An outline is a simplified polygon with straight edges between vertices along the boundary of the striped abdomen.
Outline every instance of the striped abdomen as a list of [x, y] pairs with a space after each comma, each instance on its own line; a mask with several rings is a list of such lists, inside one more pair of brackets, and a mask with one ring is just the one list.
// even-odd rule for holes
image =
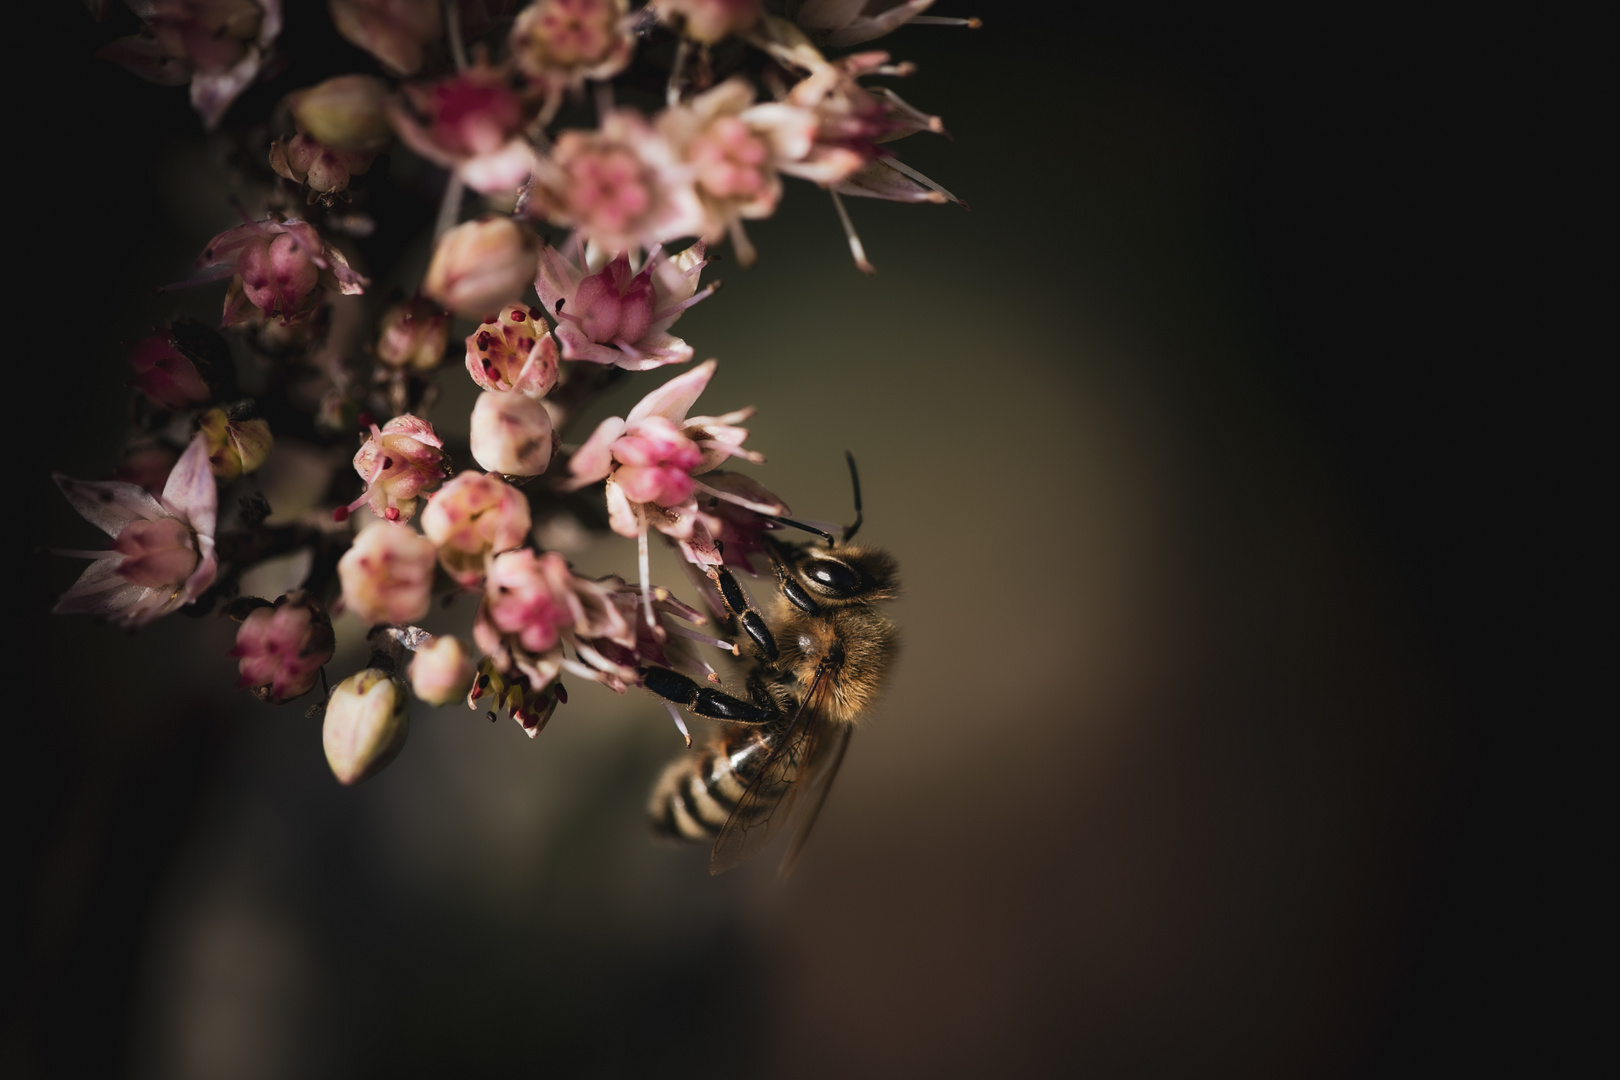
[[784, 730], [776, 723], [759, 727], [724, 729], [703, 751], [685, 754], [669, 765], [655, 786], [648, 808], [652, 826], [656, 834], [675, 839], [707, 841], [715, 839], [752, 781], [759, 774]]

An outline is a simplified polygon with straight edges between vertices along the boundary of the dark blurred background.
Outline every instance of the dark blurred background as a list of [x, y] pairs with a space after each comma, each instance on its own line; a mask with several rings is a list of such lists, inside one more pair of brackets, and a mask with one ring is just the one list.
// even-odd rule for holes
[[[39, 208], [71, 218], [29, 255], [42, 287], [14, 362], [38, 380], [25, 455], [27, 682], [39, 703], [13, 715], [11, 865], [18, 867], [0, 1071], [13, 1075], [181, 1077], [502, 1076], [1414, 1075], [1517, 1056], [1529, 1038], [1510, 971], [1522, 947], [1509, 860], [1529, 843], [1502, 763], [1513, 700], [1499, 613], [1510, 593], [1493, 487], [1518, 476], [1518, 446], [1481, 374], [1491, 315], [1458, 284], [1476, 192], [1460, 181], [1501, 81], [1464, 39], [1416, 21], [1131, 5], [969, 5], [941, 0], [937, 14], [985, 16], [984, 30], [908, 27], [877, 44], [920, 66], [900, 94], [945, 119], [955, 141], [915, 136], [895, 148], [973, 208], [849, 203], [878, 276], [855, 273], [826, 196], [792, 180], [779, 216], [751, 229], [762, 259], [680, 324], [700, 355], [721, 358], [705, 411], [757, 404], [758, 476], [809, 518], [846, 516], [845, 447], [863, 466], [868, 538], [894, 551], [905, 574], [905, 654], [883, 707], [857, 738], [798, 876], [778, 885], [772, 857], [711, 880], [701, 854], [651, 846], [640, 823], [645, 789], [679, 742], [655, 702], [582, 687], [538, 741], [461, 709], [415, 709], [409, 746], [387, 773], [353, 791], [332, 781], [304, 703], [273, 711], [237, 694], [223, 621], [172, 617], [135, 635], [45, 612], [81, 567], [39, 549], [96, 545], [46, 475], [107, 476], [127, 417], [125, 341], [181, 311], [216, 320], [220, 287], [154, 298], [150, 286], [181, 277], [209, 235], [234, 223], [184, 90], [151, 87], [88, 54], [106, 36], [72, 4], [52, 17], [42, 135], [28, 145], [52, 163]], [[634, 545], [610, 539], [579, 566], [632, 572]], [[606, 404], [621, 410], [662, 377], [650, 376]], [[452, 428], [472, 395], [456, 391], [441, 410]], [[298, 4], [283, 40], [298, 72]], [[268, 101], [299, 84], [288, 77], [250, 92]], [[352, 643], [333, 666], [340, 676], [362, 661]]]

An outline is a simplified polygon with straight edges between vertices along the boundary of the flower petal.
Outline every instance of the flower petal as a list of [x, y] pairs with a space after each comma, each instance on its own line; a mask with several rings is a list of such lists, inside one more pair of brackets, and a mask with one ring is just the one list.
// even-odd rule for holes
[[687, 412], [706, 387], [717, 367], [717, 361], [711, 359], [666, 383], [642, 399], [626, 418], [627, 424], [633, 426], [640, 420], [654, 415], [665, 417], [678, 426], [684, 423]]
[[210, 465], [207, 437], [200, 431], [194, 438], [171, 472], [163, 492], [163, 503], [170, 513], [185, 520], [202, 537], [207, 537], [210, 556], [217, 522], [217, 489]]
[[[115, 539], [132, 520], [154, 520], [166, 516], [163, 507], [150, 493], [137, 485], [119, 481], [81, 481], [56, 473], [53, 477], [66, 498], [80, 515]], [[207, 472], [206, 447], [202, 465]]]

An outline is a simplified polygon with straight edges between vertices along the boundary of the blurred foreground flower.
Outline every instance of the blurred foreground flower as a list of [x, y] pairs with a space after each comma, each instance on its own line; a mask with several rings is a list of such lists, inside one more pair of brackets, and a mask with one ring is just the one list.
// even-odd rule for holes
[[334, 775], [343, 785], [353, 785], [379, 772], [389, 764], [402, 748], [408, 735], [407, 686], [397, 676], [378, 668], [367, 668], [346, 679], [335, 688], [326, 706], [322, 735], [327, 760]]
[[533, 281], [538, 259], [538, 240], [528, 226], [507, 217], [493, 216], [455, 226], [439, 238], [421, 291], [457, 314], [481, 320], [505, 305], [517, 301]]
[[409, 675], [412, 689], [418, 698], [432, 705], [441, 706], [464, 697], [471, 689], [476, 673], [476, 665], [465, 647], [454, 635], [442, 635], [417, 649], [410, 664]]
[[216, 126], [232, 102], [256, 78], [281, 27], [281, 0], [139, 0], [129, 5], [143, 21], [141, 33], [112, 43], [97, 54], [160, 86], [190, 81], [191, 102], [209, 130]]
[[71, 504], [88, 521], [116, 540], [112, 550], [61, 552], [96, 560], [58, 601], [53, 612], [103, 615], [122, 626], [141, 626], [193, 601], [213, 583], [217, 569], [214, 538], [217, 515], [217, 490], [209, 465], [207, 439], [199, 432], [174, 467], [160, 497], [155, 498], [140, 486], [116, 481], [79, 481], [54, 473], [55, 480]]
[[439, 0], [329, 0], [329, 9], [338, 32], [350, 42], [372, 54], [393, 74], [403, 76], [414, 75], [422, 68], [424, 48], [443, 35], [443, 23]]

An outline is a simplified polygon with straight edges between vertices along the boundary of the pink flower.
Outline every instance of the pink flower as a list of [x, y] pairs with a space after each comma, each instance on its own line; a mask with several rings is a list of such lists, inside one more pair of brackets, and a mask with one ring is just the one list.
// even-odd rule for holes
[[408, 527], [378, 524], [361, 531], [338, 565], [344, 604], [368, 624], [409, 624], [423, 618], [431, 608], [431, 589], [436, 553], [432, 543]]
[[485, 596], [474, 625], [474, 641], [491, 659], [493, 670], [507, 678], [521, 674], [533, 692], [544, 691], [564, 669], [622, 691], [625, 684], [614, 665], [594, 667], [565, 656], [561, 645], [568, 642], [583, 656], [590, 649], [580, 650], [581, 639], [607, 639], [632, 647], [636, 636], [614, 599], [614, 589], [573, 575], [562, 556], [554, 552], [538, 556], [532, 550], [524, 549], [497, 554], [490, 562]]
[[694, 350], [667, 330], [686, 309], [715, 292], [715, 283], [697, 292], [698, 277], [706, 264], [704, 244], [700, 241], [674, 257], [663, 257], [661, 247], [654, 247], [640, 272], [632, 274], [627, 256], [620, 254], [595, 274], [588, 274], [550, 246], [542, 250], [536, 287], [539, 296], [558, 321], [554, 334], [566, 359], [612, 364], [630, 370], [643, 370], [691, 359]]
[[409, 368], [419, 372], [432, 371], [442, 362], [448, 339], [449, 314], [419, 294], [408, 301], [393, 306], [382, 316], [375, 352], [378, 360], [389, 367], [397, 369]]
[[140, 34], [114, 42], [97, 53], [148, 80], [165, 86], [191, 81], [191, 102], [209, 130], [216, 126], [231, 103], [257, 76], [281, 27], [280, 0], [150, 0], [133, 6], [144, 23]]
[[[776, 496], [751, 478], [739, 473], [717, 470], [705, 476], [704, 485], [710, 491], [697, 501], [700, 522], [722, 552], [724, 563], [755, 575], [759, 573], [753, 557], [765, 553], [764, 534], [779, 528], [771, 518], [791, 517], [792, 510]], [[688, 561], [698, 565], [712, 564], [713, 560], [698, 556], [697, 552], [687, 551]]]
[[172, 332], [160, 330], [130, 347], [130, 359], [135, 372], [134, 386], [149, 398], [158, 408], [170, 411], [179, 411], [210, 401], [212, 393], [193, 362], [177, 348]]
[[424, 533], [436, 547], [441, 565], [458, 583], [472, 588], [484, 577], [486, 561], [491, 555], [518, 547], [527, 538], [531, 524], [528, 502], [522, 493], [496, 476], [468, 471], [458, 474], [430, 499], [423, 511], [421, 522]]
[[218, 279], [234, 273], [233, 288], [227, 295], [222, 325], [235, 326], [250, 318], [249, 304], [267, 316], [275, 316], [284, 324], [307, 315], [318, 299], [317, 284], [337, 289], [347, 296], [362, 293], [367, 280], [350, 268], [342, 253], [324, 242], [313, 226], [297, 219], [281, 220], [272, 215], [263, 221], [248, 223], [217, 235], [210, 241], [197, 265], [215, 270], [200, 280]]
[[310, 593], [301, 590], [279, 597], [272, 606], [257, 607], [243, 621], [230, 655], [239, 659], [240, 677], [237, 688], [253, 687], [254, 695], [268, 704], [280, 704], [301, 696], [313, 688], [321, 669], [332, 657], [336, 642], [328, 615]]
[[424, 47], [438, 40], [444, 33], [439, 0], [329, 0], [330, 14], [339, 33], [350, 42], [372, 54], [393, 74], [403, 76], [413, 75], [422, 68]]
[[527, 225], [499, 215], [463, 223], [447, 231], [439, 240], [422, 287], [423, 293], [458, 314], [478, 320], [519, 299], [533, 280], [537, 264], [537, 238]]
[[613, 252], [652, 246], [666, 240], [696, 233], [701, 225], [702, 213], [686, 171], [679, 165], [666, 141], [639, 114], [619, 109], [606, 115], [598, 132], [564, 131], [549, 156], [538, 159], [531, 194], [534, 211], [556, 225], [576, 227], [582, 238]]
[[729, 233], [744, 265], [753, 262], [754, 251], [741, 227], [741, 220], [765, 218], [773, 213], [782, 193], [777, 161], [802, 159], [809, 151], [818, 125], [812, 111], [778, 103], [753, 105], [754, 91], [745, 80], [735, 77], [683, 104], [673, 106], [658, 116], [657, 127], [691, 171], [704, 214], [701, 236], [712, 243]]
[[401, 140], [415, 152], [434, 163], [454, 170], [473, 189], [488, 194], [514, 191], [526, 182], [534, 167], [534, 152], [523, 132], [526, 122], [522, 102], [503, 77], [491, 69], [476, 67], [428, 86], [407, 86], [402, 89], [410, 108], [393, 101], [387, 106], [389, 119]]
[[652, 595], [646, 591], [650, 573], [648, 530], [654, 527], [678, 543], [689, 560], [702, 565], [716, 565], [722, 560], [705, 525], [699, 520], [694, 492], [701, 490], [727, 500], [736, 497], [705, 486], [694, 477], [712, 470], [732, 455], [759, 462], [763, 457], [740, 447], [748, 432], [736, 425], [753, 414], [751, 408], [717, 417], [687, 417], [686, 413], [709, 382], [718, 364], [712, 359], [665, 384], [642, 400], [624, 420], [613, 416], [603, 421], [570, 460], [573, 489], [604, 479], [610, 527], [622, 536], [637, 538], [645, 620], [653, 624]]
[[512, 305], [484, 323], [466, 339], [466, 366], [475, 383], [489, 391], [515, 391], [536, 399], [543, 397], [556, 385], [559, 369], [557, 345], [540, 315], [525, 305]]
[[367, 173], [376, 156], [376, 151], [344, 150], [326, 146], [307, 133], [299, 132], [290, 141], [272, 141], [268, 160], [273, 171], [294, 182], [308, 187], [315, 193], [330, 194], [347, 190], [352, 176]]
[[198, 433], [174, 467], [160, 497], [155, 498], [141, 487], [117, 481], [87, 482], [55, 474], [55, 480], [71, 504], [83, 517], [115, 539], [113, 550], [96, 552], [66, 552], [95, 560], [56, 604], [54, 612], [104, 615], [123, 626], [142, 626], [196, 599], [213, 583], [217, 570], [214, 538], [217, 516], [217, 491], [209, 464], [206, 438]]
[[368, 486], [361, 496], [347, 506], [334, 511], [334, 520], [343, 521], [363, 503], [369, 503], [374, 514], [395, 522], [407, 521], [415, 514], [419, 495], [438, 485], [447, 474], [442, 442], [428, 422], [412, 415], [406, 414], [392, 419], [380, 429], [372, 423], [370, 437], [366, 439], [353, 459], [353, 466]]
[[520, 13], [509, 35], [510, 54], [521, 72], [544, 88], [553, 98], [563, 90], [581, 87], [586, 80], [608, 80], [627, 66], [633, 49], [626, 0], [537, 0]]

